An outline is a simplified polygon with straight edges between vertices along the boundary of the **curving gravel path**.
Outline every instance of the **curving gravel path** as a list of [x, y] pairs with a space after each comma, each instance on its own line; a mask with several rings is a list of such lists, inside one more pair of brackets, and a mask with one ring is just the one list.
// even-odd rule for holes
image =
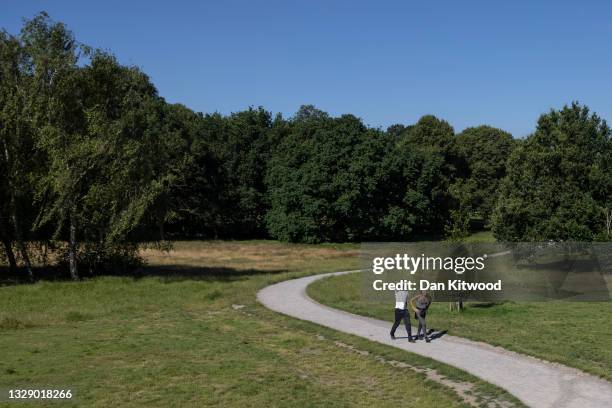
[[[410, 343], [403, 337], [392, 341], [389, 335], [390, 322], [360, 316], [321, 305], [306, 295], [306, 287], [314, 281], [328, 276], [359, 272], [359, 270], [316, 275], [282, 282], [263, 288], [257, 295], [259, 301], [267, 308], [286, 315], [311, 322], [428, 357], [461, 369], [506, 390], [531, 407], [556, 407], [597, 408], [612, 407], [612, 384], [606, 381], [572, 368], [544, 361], [483, 343], [448, 335], [435, 340], [428, 344], [421, 341]], [[398, 336], [406, 336], [401, 325], [397, 332]]]

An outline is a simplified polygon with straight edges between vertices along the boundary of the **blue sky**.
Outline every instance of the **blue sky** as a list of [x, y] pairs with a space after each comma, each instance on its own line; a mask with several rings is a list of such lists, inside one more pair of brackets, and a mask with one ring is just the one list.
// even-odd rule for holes
[[54, 19], [67, 23], [81, 42], [114, 52], [122, 63], [137, 65], [150, 75], [160, 94], [170, 102], [180, 102], [197, 111], [230, 113], [254, 105], [291, 116], [301, 104], [312, 104], [333, 114], [354, 113], [370, 125], [385, 127], [394, 123], [413, 123], [424, 114], [432, 113], [451, 122], [457, 132], [469, 126], [488, 124], [502, 128], [520, 137], [533, 131], [539, 114], [578, 99], [612, 122], [612, 2], [576, 1], [387, 1], [257, 1], [182, 1], [164, 2], [142, 1], [8, 1], [2, 3], [0, 26], [15, 34], [21, 27], [22, 17], [30, 17], [40, 10], [47, 10]]

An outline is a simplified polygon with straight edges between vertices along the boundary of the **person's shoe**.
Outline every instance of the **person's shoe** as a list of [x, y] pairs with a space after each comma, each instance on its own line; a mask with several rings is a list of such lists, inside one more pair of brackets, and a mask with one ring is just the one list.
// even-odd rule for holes
[[395, 340], [396, 339], [394, 333], [390, 333], [390, 336], [392, 340]]
[[408, 341], [411, 343], [415, 343], [415, 341], [414, 337], [410, 336], [408, 336]]
[[428, 343], [430, 343], [431, 340], [430, 337], [426, 336], [428, 337], [425, 337], [425, 341]]

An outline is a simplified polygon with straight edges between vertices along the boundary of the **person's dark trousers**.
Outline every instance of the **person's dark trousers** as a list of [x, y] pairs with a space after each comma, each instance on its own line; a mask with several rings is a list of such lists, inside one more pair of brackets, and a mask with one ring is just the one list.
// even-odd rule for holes
[[426, 316], [426, 312], [424, 311], [419, 312], [421, 313], [415, 313], [415, 319], [416, 317], [419, 323], [417, 333], [417, 337], [421, 338], [420, 337], [421, 333], [422, 330], [422, 333], [423, 337], [427, 337], [426, 324], [425, 318]]
[[391, 330], [391, 336], [394, 336], [397, 328], [400, 324], [402, 320], [403, 319], [405, 323], [406, 330], [409, 338], [411, 337], [411, 327], [409, 314], [408, 314], [406, 309], [401, 309], [395, 308], [395, 320]]

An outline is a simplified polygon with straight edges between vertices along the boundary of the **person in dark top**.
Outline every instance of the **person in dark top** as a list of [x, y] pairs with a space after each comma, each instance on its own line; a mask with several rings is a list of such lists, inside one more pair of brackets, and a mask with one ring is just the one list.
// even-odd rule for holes
[[422, 340], [424, 338], [427, 343], [431, 341], [427, 334], [425, 316], [426, 318], [426, 313], [431, 303], [431, 298], [426, 291], [422, 291], [410, 300], [410, 306], [414, 312], [414, 316], [419, 322], [417, 333], [416, 337]]
[[404, 320], [409, 342], [415, 342], [411, 334], [411, 326], [409, 313], [407, 311], [407, 307], [408, 291], [395, 291], [395, 300], [396, 300], [394, 312], [395, 312], [395, 319], [390, 334], [391, 338], [395, 340], [395, 332], [397, 328], [400, 324], [402, 320]]

